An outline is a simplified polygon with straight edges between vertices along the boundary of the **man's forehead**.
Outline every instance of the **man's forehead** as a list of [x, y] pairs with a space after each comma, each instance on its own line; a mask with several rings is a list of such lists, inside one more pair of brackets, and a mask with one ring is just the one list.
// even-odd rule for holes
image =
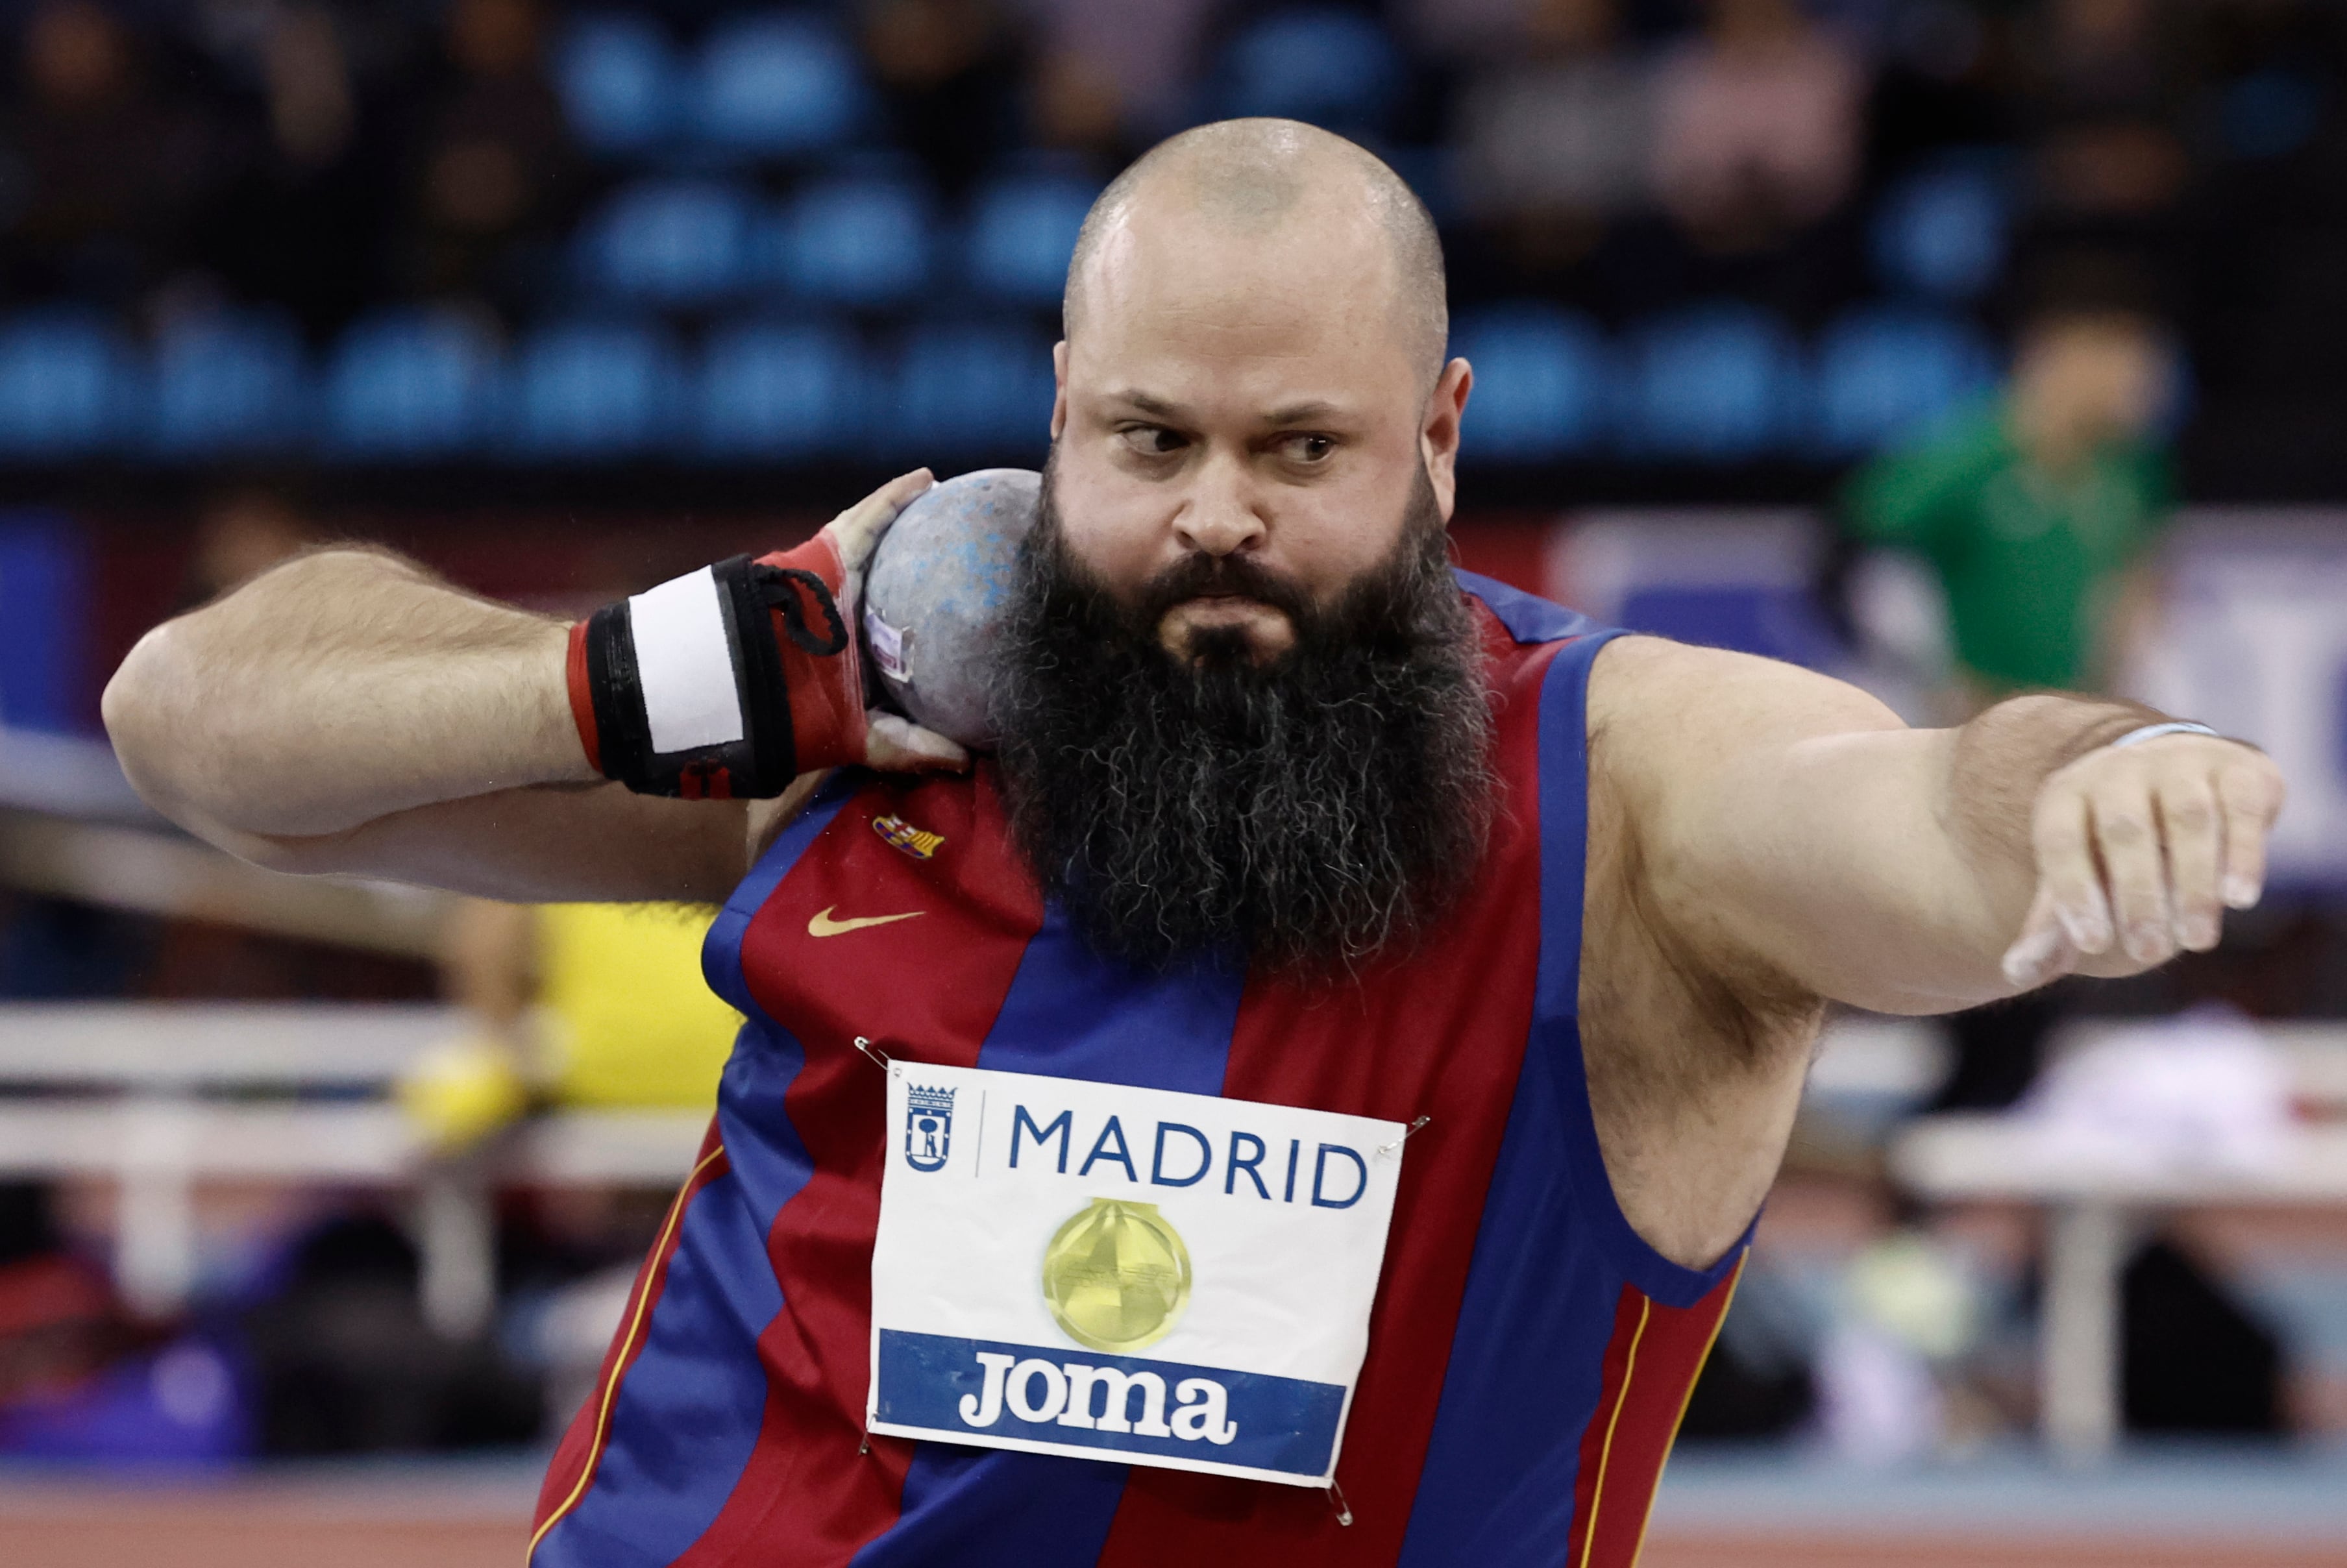
[[1373, 318], [1391, 309], [1398, 278], [1390, 247], [1363, 212], [1335, 203], [1307, 203], [1278, 223], [1240, 227], [1179, 206], [1136, 203], [1116, 220], [1085, 261], [1090, 308], [1109, 318], [1166, 308], [1247, 322], [1290, 319], [1302, 305], [1333, 320]]
[[1298, 414], [1307, 404], [1344, 411], [1370, 404], [1395, 380], [1411, 381], [1410, 343], [1395, 327], [1391, 266], [1378, 248], [1317, 246], [1290, 234], [1255, 238], [1221, 234], [1160, 236], [1153, 223], [1111, 236], [1096, 257], [1081, 329], [1071, 341], [1071, 384], [1088, 395], [1163, 404], [1239, 400], [1260, 415]]
[[1391, 248], [1365, 213], [1333, 203], [1307, 205], [1276, 225], [1238, 227], [1202, 213], [1143, 203], [1121, 215], [1084, 261], [1085, 321], [1111, 326], [1137, 318], [1179, 313], [1197, 327], [1262, 331], [1290, 323], [1327, 328], [1391, 329], [1399, 278]]

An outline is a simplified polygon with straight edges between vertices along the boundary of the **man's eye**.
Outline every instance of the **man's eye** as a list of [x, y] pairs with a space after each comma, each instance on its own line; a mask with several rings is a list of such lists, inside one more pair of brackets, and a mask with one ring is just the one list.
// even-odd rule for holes
[[1334, 450], [1335, 443], [1331, 437], [1317, 435], [1299, 435], [1287, 437], [1285, 443], [1287, 456], [1296, 460], [1307, 463], [1317, 464], [1326, 459]]
[[1185, 438], [1173, 430], [1160, 426], [1131, 426], [1120, 433], [1127, 445], [1143, 455], [1163, 456], [1177, 451], [1187, 445]]

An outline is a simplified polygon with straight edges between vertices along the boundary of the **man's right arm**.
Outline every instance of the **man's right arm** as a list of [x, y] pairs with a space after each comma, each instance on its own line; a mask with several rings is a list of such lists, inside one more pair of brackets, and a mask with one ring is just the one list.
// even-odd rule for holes
[[104, 719], [128, 778], [152, 805], [210, 843], [264, 866], [297, 873], [343, 872], [393, 877], [503, 898], [722, 899], [747, 866], [753, 832], [805, 798], [803, 786], [775, 802], [686, 802], [632, 794], [601, 779], [587, 761], [568, 697], [564, 624], [464, 593], [394, 555], [354, 548], [313, 554], [280, 567], [230, 596], [149, 632], [105, 691]]

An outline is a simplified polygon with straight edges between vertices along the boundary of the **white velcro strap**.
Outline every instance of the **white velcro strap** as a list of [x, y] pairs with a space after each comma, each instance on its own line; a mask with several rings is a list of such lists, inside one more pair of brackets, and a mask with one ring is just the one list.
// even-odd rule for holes
[[712, 569], [705, 568], [630, 598], [630, 627], [651, 749], [656, 753], [671, 753], [742, 740], [744, 731], [733, 661]]

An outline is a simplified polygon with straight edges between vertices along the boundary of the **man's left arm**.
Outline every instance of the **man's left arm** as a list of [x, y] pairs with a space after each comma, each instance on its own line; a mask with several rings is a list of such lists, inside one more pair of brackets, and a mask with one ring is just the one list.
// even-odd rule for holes
[[1792, 989], [1886, 1012], [1950, 1011], [2040, 986], [2063, 974], [2127, 975], [2218, 942], [2224, 910], [2254, 905], [2264, 883], [2266, 841], [2285, 794], [2278, 770], [2255, 747], [2211, 736], [2173, 733], [2117, 748], [2109, 743], [2166, 717], [2138, 705], [2092, 698], [2032, 694], [1994, 706], [1959, 730], [1911, 730], [1874, 699], [1844, 683], [1774, 661], [1627, 638], [1606, 650], [1593, 698], [1594, 755], [1626, 804], [1657, 917], [1693, 957], [1774, 990]]

